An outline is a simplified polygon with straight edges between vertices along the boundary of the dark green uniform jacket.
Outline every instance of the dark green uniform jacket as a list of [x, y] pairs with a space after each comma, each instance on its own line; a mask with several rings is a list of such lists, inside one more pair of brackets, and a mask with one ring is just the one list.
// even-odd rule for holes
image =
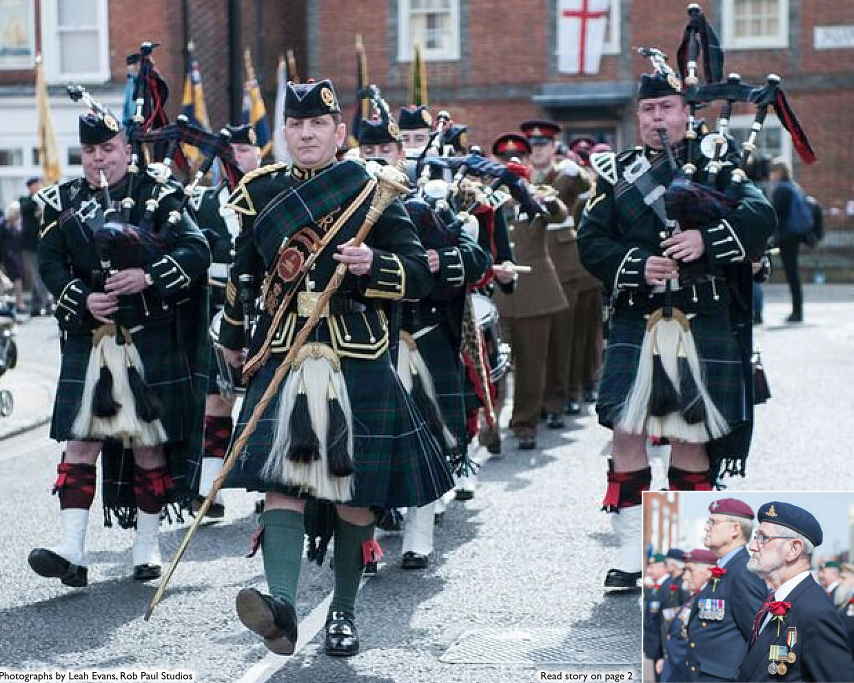
[[[350, 504], [365, 507], [421, 506], [439, 497], [453, 485], [441, 450], [416, 412], [397, 377], [389, 352], [389, 327], [382, 304], [390, 300], [417, 299], [427, 295], [433, 285], [424, 250], [399, 198], [382, 213], [365, 242], [373, 251], [372, 271], [364, 277], [347, 275], [308, 341], [328, 345], [340, 359], [353, 416], [355, 479]], [[296, 168], [289, 172], [281, 163], [265, 167], [245, 176], [229, 202], [241, 219], [242, 227], [227, 295], [222, 341], [227, 348], [238, 349], [244, 345], [243, 310], [235, 289], [240, 274], [252, 274], [260, 299], [260, 311], [250, 344], [247, 365], [251, 377], [234, 439], [238, 438], [259, 399], [312, 309], [312, 296], [323, 291], [334, 272], [336, 247], [353, 238], [365, 218], [372, 193], [363, 201], [354, 200], [364, 192], [370, 177], [362, 163], [344, 161], [313, 173]], [[265, 480], [260, 474], [272, 447], [277, 405], [283, 389], [279, 387], [277, 398], [270, 403], [232, 473], [228, 485], [260, 490], [275, 489], [294, 495], [305, 493], [284, 482]], [[306, 254], [319, 251], [320, 255], [301, 280], [300, 269], [308, 262]], [[296, 289], [293, 298], [288, 297], [289, 287]]]

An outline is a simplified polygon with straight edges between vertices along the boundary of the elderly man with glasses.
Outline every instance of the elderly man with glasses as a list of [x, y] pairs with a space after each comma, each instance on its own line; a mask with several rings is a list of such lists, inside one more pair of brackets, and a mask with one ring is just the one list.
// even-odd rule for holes
[[694, 600], [687, 628], [689, 643], [686, 664], [691, 681], [737, 681], [738, 668], [751, 636], [754, 616], [767, 595], [767, 589], [763, 581], [746, 569], [749, 556], [747, 548], [753, 529], [754, 511], [742, 501], [731, 498], [714, 500], [709, 506], [710, 517], [706, 522], [704, 544], [717, 558], [717, 566], [712, 569], [713, 579], [707, 583]]
[[748, 570], [764, 580], [773, 590], [756, 614], [748, 650], [740, 666], [738, 681], [770, 681], [783, 679], [801, 681], [854, 681], [854, 660], [842, 621], [835, 607], [810, 573], [813, 551], [823, 540], [823, 532], [816, 518], [806, 510], [786, 502], [772, 501], [760, 507], [758, 515], [760, 526], [749, 547], [752, 554], [747, 566]]

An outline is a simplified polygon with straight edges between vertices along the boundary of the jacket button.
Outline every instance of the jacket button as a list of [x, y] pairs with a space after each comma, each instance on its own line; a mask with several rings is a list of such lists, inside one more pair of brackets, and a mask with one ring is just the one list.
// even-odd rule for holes
[[691, 648], [694, 648], [695, 647], [695, 643], [691, 642], [690, 645]]
[[696, 671], [696, 667], [692, 666], [691, 669], [692, 672]]
[[669, 634], [667, 634], [666, 639], [669, 640], [671, 639], [671, 635]]
[[704, 629], [707, 625], [706, 622], [702, 622], [701, 624]]

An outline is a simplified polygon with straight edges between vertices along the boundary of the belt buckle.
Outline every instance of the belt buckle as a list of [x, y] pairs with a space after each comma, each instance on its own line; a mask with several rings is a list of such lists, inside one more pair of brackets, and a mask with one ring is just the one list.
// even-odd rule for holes
[[[309, 318], [315, 310], [322, 295], [322, 292], [313, 292], [301, 291], [297, 293], [297, 312], [299, 317]], [[328, 301], [320, 313], [319, 317], [324, 318], [329, 316], [329, 306]]]

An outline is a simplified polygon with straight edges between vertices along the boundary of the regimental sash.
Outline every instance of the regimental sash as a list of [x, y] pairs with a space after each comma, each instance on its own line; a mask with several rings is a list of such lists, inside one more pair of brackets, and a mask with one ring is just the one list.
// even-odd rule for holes
[[263, 310], [249, 348], [248, 359], [244, 367], [244, 374], [249, 377], [263, 364], [284, 315], [309, 270], [323, 251], [372, 196], [376, 183], [362, 164], [352, 161], [345, 161], [334, 165], [303, 184], [288, 188], [272, 199], [260, 212], [253, 225], [255, 241], [264, 260], [267, 273], [261, 292]]

